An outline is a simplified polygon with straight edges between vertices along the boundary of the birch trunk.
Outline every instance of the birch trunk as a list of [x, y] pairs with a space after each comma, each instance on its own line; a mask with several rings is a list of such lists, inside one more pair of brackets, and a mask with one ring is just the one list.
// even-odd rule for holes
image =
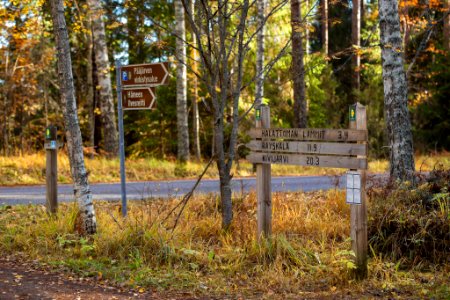
[[358, 102], [358, 97], [360, 89], [360, 45], [361, 47], [360, 41], [361, 19], [361, 0], [352, 0], [353, 7], [352, 8], [352, 40], [354, 55], [352, 56], [353, 82], [352, 87], [355, 93], [353, 102]]
[[186, 58], [186, 47], [185, 42], [186, 38], [185, 29], [185, 22], [184, 9], [181, 0], [175, 0], [175, 12], [176, 30], [175, 28], [176, 36], [176, 56], [178, 61], [177, 65], [176, 74], [177, 79], [176, 83], [177, 105], [177, 144], [178, 148], [177, 153], [178, 160], [181, 162], [186, 162], [189, 158], [189, 143], [188, 124], [187, 101], [187, 81]]
[[[193, 133], [194, 151], [196, 159], [200, 162], [201, 156], [200, 142], [199, 129], [199, 122], [198, 99], [198, 80], [196, 75], [194, 75], [193, 80], [193, 97], [192, 101], [193, 109]], [[197, 48], [196, 50], [197, 44], [196, 35], [192, 33], [192, 41], [193, 45], [192, 54], [193, 58], [192, 59], [192, 67], [195, 73], [198, 73], [197, 63], [198, 57]], [[196, 22], [195, 17], [195, 0], [191, 0], [191, 9], [194, 23]]]
[[446, 14], [446, 15], [443, 21], [445, 23], [443, 24], [444, 30], [444, 48], [448, 51], [450, 52], [450, 0], [444, 0], [444, 14]]
[[413, 181], [415, 168], [414, 166], [413, 145], [410, 119], [407, 104], [407, 86], [402, 45], [402, 38], [400, 32], [400, 26], [398, 10], [398, 2], [394, 0], [379, 0], [379, 7], [380, 41], [382, 53], [382, 61], [384, 92], [384, 106], [390, 151], [390, 178]]
[[305, 90], [305, 74], [303, 58], [304, 53], [303, 52], [302, 30], [301, 11], [300, 0], [291, 0], [291, 18], [292, 34], [292, 73], [293, 83], [294, 105], [294, 118], [295, 126], [299, 128], [307, 128], [307, 116]]
[[[88, 144], [91, 148], [89, 153], [90, 158], [93, 158], [95, 151], [95, 117], [94, 113], [95, 107], [94, 95], [93, 72], [93, 41], [92, 34], [89, 30], [86, 34], [88, 47], [87, 68], [86, 66], [87, 72], [86, 85], [87, 89], [86, 100], [86, 104], [88, 116]], [[91, 21], [88, 22], [88, 27], [91, 28]]]
[[256, 61], [256, 65], [255, 98], [255, 107], [261, 105], [264, 95], [264, 77], [263, 72], [264, 59], [265, 43], [264, 39], [265, 35], [265, 14], [266, 0], [257, 0], [257, 14], [258, 26], [260, 29], [257, 33], [257, 38], [256, 42], [257, 46]]
[[326, 55], [328, 55], [329, 51], [329, 39], [328, 35], [329, 31], [328, 24], [328, 0], [321, 0], [321, 7], [320, 5], [321, 13], [322, 33], [322, 47], [325, 54]]
[[79, 207], [79, 214], [81, 222], [79, 229], [81, 234], [92, 234], [96, 232], [96, 220], [91, 191], [88, 182], [88, 178], [84, 162], [81, 133], [77, 113], [70, 52], [69, 38], [64, 15], [64, 8], [62, 0], [51, 0], [52, 16], [54, 32], [56, 40], [58, 59], [58, 72], [60, 84], [61, 102], [64, 118], [67, 145], [72, 177], [74, 182], [74, 195]]
[[87, 0], [91, 12], [91, 16], [94, 52], [97, 70], [99, 97], [99, 102], [101, 113], [101, 117], [103, 125], [104, 149], [108, 154], [108, 156], [113, 156], [118, 154], [118, 135], [116, 127], [114, 102], [111, 83], [110, 68], [106, 41], [105, 26], [102, 19], [103, 13], [100, 2], [97, 0]]

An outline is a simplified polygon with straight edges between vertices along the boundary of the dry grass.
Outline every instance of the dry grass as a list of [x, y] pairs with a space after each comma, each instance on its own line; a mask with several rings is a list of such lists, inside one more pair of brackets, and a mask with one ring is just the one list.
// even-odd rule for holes
[[256, 198], [254, 194], [234, 195], [234, 225], [228, 233], [221, 231], [217, 196], [201, 196], [191, 199], [173, 232], [175, 213], [163, 222], [169, 211], [178, 203], [179, 199], [165, 200], [155, 199], [130, 203], [129, 215], [126, 219], [120, 218], [120, 207], [117, 203], [101, 202], [96, 203], [99, 232], [91, 238], [83, 238], [73, 234], [73, 224], [77, 210], [72, 204], [62, 205], [57, 218], [49, 218], [42, 206], [28, 206], [0, 207], [0, 251], [5, 254], [20, 253], [30, 259], [37, 259], [77, 273], [81, 276], [94, 276], [100, 280], [125, 284], [136, 288], [191, 291], [196, 294], [263, 299], [309, 298], [346, 296], [356, 298], [390, 297], [407, 299], [428, 297], [443, 298], [450, 296], [448, 273], [450, 269], [448, 264], [434, 266], [426, 272], [417, 269], [401, 270], [395, 261], [391, 261], [375, 253], [369, 261], [369, 279], [355, 283], [350, 275], [353, 267], [349, 236], [349, 208], [346, 204], [343, 191], [332, 190], [327, 192], [303, 193], [273, 193], [273, 238], [259, 243], [255, 235], [256, 221]]
[[[153, 158], [141, 158], [126, 160], [126, 175], [128, 181], [141, 181], [170, 179], [193, 178], [200, 174], [204, 167], [205, 163], [189, 162], [184, 165], [179, 165], [173, 160], [161, 160]], [[45, 180], [45, 156], [43, 152], [35, 154], [11, 157], [0, 157], [0, 185], [35, 184], [43, 184]], [[86, 166], [89, 172], [89, 179], [91, 183], [106, 182], [120, 182], [119, 165], [119, 160], [99, 157], [92, 159], [86, 159]], [[272, 176], [297, 175], [334, 175], [343, 173], [345, 169], [318, 168], [283, 165], [272, 165]], [[450, 168], [450, 156], [447, 152], [439, 155], [416, 157], [416, 170], [421, 171], [430, 171], [437, 165], [441, 164], [445, 168]], [[58, 158], [58, 183], [71, 183], [70, 168], [68, 158], [61, 152]], [[243, 160], [238, 164], [234, 164], [233, 173], [237, 176], [254, 176], [252, 164]], [[369, 161], [369, 171], [373, 173], [379, 173], [388, 171], [388, 162], [384, 160]], [[218, 178], [217, 168], [210, 167], [204, 178]]]

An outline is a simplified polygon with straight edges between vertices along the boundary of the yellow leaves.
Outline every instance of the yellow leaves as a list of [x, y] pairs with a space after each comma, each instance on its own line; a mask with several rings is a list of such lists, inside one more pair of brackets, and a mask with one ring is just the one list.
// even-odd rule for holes
[[94, 109], [94, 114], [97, 115], [101, 115], [101, 111], [98, 107]]

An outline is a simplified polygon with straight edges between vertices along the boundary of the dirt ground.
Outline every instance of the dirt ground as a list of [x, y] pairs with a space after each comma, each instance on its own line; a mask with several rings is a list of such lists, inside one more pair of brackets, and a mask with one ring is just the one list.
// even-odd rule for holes
[[152, 300], [167, 299], [202, 299], [188, 294], [162, 295], [156, 292], [141, 290], [133, 290], [100, 284], [94, 279], [79, 278], [65, 273], [52, 270], [38, 265], [38, 263], [17, 261], [18, 259], [0, 258], [0, 299], [34, 299], [38, 300], [57, 299], [93, 299], [97, 300], [110, 299], [148, 299]]

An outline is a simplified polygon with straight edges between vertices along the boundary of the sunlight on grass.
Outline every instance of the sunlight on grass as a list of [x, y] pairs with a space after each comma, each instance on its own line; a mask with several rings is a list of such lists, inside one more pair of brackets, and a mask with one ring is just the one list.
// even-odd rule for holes
[[[394, 292], [406, 291], [411, 295], [420, 292], [424, 296], [449, 294], [444, 288], [449, 282], [445, 274], [449, 271], [449, 266], [445, 265], [427, 272], [412, 270], [404, 273], [396, 264], [376, 254], [369, 261], [369, 278], [362, 282], [354, 282], [350, 275], [353, 268], [349, 224], [350, 207], [345, 202], [344, 192], [335, 189], [327, 192], [301, 193], [273, 193], [273, 238], [258, 241], [256, 234], [256, 197], [254, 193], [233, 196], [234, 218], [232, 229], [228, 232], [221, 231], [221, 215], [217, 196], [210, 195], [198, 196], [189, 201], [173, 232], [177, 212], [168, 215], [180, 199], [162, 200], [130, 201], [128, 218], [123, 219], [120, 214], [120, 204], [113, 202], [95, 202], [99, 232], [89, 239], [74, 234], [73, 228], [76, 217], [76, 205], [63, 203], [56, 218], [49, 218], [43, 206], [0, 206], [0, 252], [6, 254], [17, 254], [49, 263], [55, 267], [76, 272], [79, 276], [99, 278], [137, 288], [155, 288], [163, 290], [186, 290], [211, 296], [230, 295], [246, 298], [285, 298], [303, 296], [327, 297], [348, 292], [370, 296], [369, 290], [391, 298]], [[424, 284], [424, 278], [431, 279]]]
[[[201, 173], [206, 163], [190, 162], [183, 165], [178, 164], [173, 160], [162, 160], [154, 158], [139, 158], [126, 160], [126, 173], [127, 181], [140, 181], [194, 178]], [[0, 185], [31, 184], [45, 184], [45, 153], [40, 153], [21, 156], [7, 157], [0, 156]], [[91, 183], [120, 182], [120, 165], [118, 159], [109, 159], [102, 157], [97, 157], [85, 160]], [[287, 165], [272, 165], [272, 176], [297, 176], [306, 175], [310, 176], [329, 175], [336, 175], [344, 173], [345, 169], [306, 167]], [[416, 170], [423, 172], [433, 170], [438, 164], [445, 168], [450, 168], [450, 156], [447, 152], [437, 156], [416, 156]], [[71, 183], [70, 165], [66, 155], [61, 152], [58, 156], [58, 183]], [[255, 176], [252, 164], [242, 160], [238, 163], [234, 163], [232, 173], [237, 177], [244, 177]], [[388, 172], [388, 162], [384, 160], [369, 161], [369, 172], [376, 173]], [[216, 166], [211, 166], [203, 178], [218, 178], [218, 172]]]

